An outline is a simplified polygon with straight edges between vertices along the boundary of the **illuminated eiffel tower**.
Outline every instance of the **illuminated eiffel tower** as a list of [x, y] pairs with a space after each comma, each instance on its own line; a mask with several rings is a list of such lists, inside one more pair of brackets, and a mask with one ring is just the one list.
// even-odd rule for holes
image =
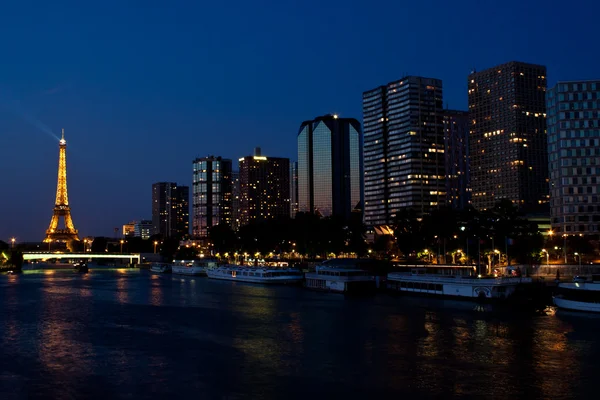
[[[50, 225], [46, 233], [46, 237], [43, 242], [53, 242], [60, 241], [70, 243], [74, 241], [79, 241], [78, 232], [75, 228], [71, 217], [71, 213], [68, 200], [66, 173], [66, 141], [64, 138], [64, 128], [62, 131], [62, 137], [59, 143], [59, 157], [58, 180], [57, 185], [56, 200]], [[64, 218], [64, 228], [58, 228], [60, 216]]]

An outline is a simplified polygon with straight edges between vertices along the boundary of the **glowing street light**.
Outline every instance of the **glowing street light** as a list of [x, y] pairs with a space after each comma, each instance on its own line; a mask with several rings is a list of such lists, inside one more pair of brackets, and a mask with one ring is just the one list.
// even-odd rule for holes
[[154, 254], [156, 254], [156, 249], [158, 242], [159, 241], [154, 241]]
[[545, 265], [549, 265], [549, 254], [547, 250], [546, 249], [542, 249], [541, 251], [543, 254], [544, 252], [546, 256], [547, 264]]
[[120, 252], [122, 255], [123, 251], [123, 248], [124, 240], [120, 240]]
[[575, 252], [574, 255], [578, 257], [579, 267], [581, 267], [581, 255], [577, 252]]
[[15, 242], [16, 240], [13, 236], [11, 239], [11, 248], [14, 248]]

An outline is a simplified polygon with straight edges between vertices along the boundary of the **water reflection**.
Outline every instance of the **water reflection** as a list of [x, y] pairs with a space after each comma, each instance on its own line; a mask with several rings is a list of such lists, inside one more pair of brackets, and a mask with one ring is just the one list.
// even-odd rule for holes
[[80, 275], [67, 271], [0, 277], [0, 325], [2, 329], [0, 360], [0, 399], [15, 387], [27, 387], [44, 398], [142, 398], [185, 397], [303, 399], [310, 396], [347, 399], [417, 397], [556, 398], [572, 397], [589, 398], [595, 395], [600, 351], [597, 341], [600, 319], [560, 313], [553, 317], [520, 317], [450, 308], [446, 304], [383, 296], [356, 298], [310, 292], [290, 287], [267, 287], [184, 277], [131, 273], [116, 270]]

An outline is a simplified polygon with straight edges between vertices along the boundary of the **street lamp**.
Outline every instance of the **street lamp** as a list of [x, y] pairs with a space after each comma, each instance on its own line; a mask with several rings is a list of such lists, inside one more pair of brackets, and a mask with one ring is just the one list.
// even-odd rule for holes
[[156, 254], [156, 249], [158, 242], [159, 241], [154, 241], [154, 254]]
[[16, 240], [13, 236], [11, 239], [11, 248], [14, 248], [15, 242]]
[[546, 263], [547, 267], [549, 264], [549, 254], [547, 250], [546, 249], [542, 249], [541, 252], [544, 253], [545, 253], [547, 261], [547, 265]]
[[581, 267], [581, 255], [577, 252], [575, 252], [574, 255], [578, 257], [579, 267]]
[[122, 255], [123, 251], [123, 248], [124, 240], [120, 240], [120, 252]]

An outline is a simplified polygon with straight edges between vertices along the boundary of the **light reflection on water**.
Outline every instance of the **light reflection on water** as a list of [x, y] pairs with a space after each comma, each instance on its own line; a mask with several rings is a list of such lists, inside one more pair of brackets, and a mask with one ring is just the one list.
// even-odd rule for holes
[[383, 296], [356, 298], [312, 292], [295, 287], [271, 287], [248, 284], [214, 281], [203, 278], [152, 274], [128, 270], [97, 270], [82, 275], [66, 270], [0, 276], [0, 327], [0, 398], [28, 398], [34, 392], [42, 398], [155, 398], [176, 397], [237, 398], [353, 398], [402, 396], [437, 397], [471, 396], [533, 398], [588, 397], [594, 395], [600, 352], [597, 336], [600, 319], [560, 312], [550, 317], [530, 317], [476, 313], [468, 308], [453, 308], [452, 303]]

